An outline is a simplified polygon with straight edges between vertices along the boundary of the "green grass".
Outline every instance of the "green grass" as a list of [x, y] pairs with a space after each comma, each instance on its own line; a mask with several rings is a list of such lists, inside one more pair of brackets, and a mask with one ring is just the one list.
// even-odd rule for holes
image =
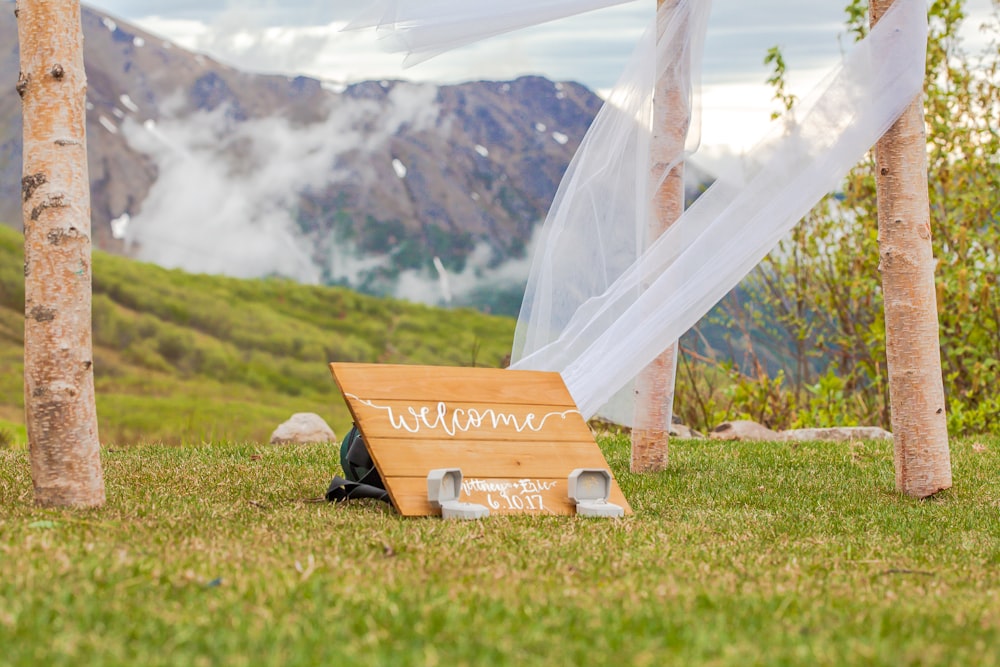
[[0, 449], [19, 447], [24, 446], [27, 442], [26, 428], [23, 425], [0, 419]]
[[636, 515], [621, 521], [518, 517], [467, 523], [401, 519], [375, 502], [336, 506], [315, 502], [337, 466], [331, 446], [272, 447], [249, 444], [218, 444], [176, 448], [153, 445], [103, 451], [109, 503], [97, 511], [44, 510], [33, 507], [26, 452], [0, 449], [0, 662], [5, 665], [878, 665], [999, 665], [1000, 653], [1000, 440], [953, 442], [955, 488], [924, 502], [894, 492], [891, 443], [826, 444], [673, 442], [669, 471], [641, 478], [627, 473], [628, 442], [620, 437], [600, 440]]
[[[216, 440], [266, 441], [275, 427], [295, 412], [317, 412], [340, 434], [350, 428], [350, 417], [327, 367], [330, 361], [344, 361], [498, 367], [511, 348], [515, 321], [463, 309], [444, 310], [390, 299], [371, 298], [346, 289], [301, 285], [282, 279], [246, 280], [183, 273], [95, 251], [93, 261], [93, 304], [94, 364], [100, 439], [108, 444], [157, 443], [199, 443]], [[20, 446], [24, 446], [23, 373], [24, 289], [22, 235], [0, 224], [0, 398], [0, 429], [6, 421]]]

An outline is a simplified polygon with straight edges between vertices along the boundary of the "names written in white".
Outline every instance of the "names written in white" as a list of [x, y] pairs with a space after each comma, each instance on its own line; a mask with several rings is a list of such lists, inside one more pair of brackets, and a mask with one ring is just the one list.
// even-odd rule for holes
[[526, 479], [516, 480], [495, 480], [467, 479], [462, 481], [462, 492], [466, 495], [486, 493], [486, 503], [494, 510], [501, 509], [524, 511], [546, 511], [543, 494], [557, 487], [560, 482], [553, 480]]

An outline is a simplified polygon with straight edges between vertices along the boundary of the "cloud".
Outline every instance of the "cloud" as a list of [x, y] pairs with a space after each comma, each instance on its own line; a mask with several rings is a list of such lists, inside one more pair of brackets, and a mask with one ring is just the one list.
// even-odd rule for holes
[[[293, 154], [306, 159], [308, 155], [280, 140], [282, 136], [296, 141], [287, 128], [274, 123], [251, 124], [246, 130], [260, 135], [241, 134], [250, 139], [248, 164], [238, 167], [214, 148], [225, 140], [220, 130], [225, 121], [224, 109], [186, 121], [169, 121], [156, 126], [128, 121], [122, 126], [131, 145], [153, 157], [160, 173], [140, 212], [133, 216], [126, 238], [141, 259], [194, 272], [221, 273], [242, 277], [281, 274], [305, 282], [316, 282], [319, 277], [308, 256], [308, 251], [292, 233], [291, 206], [294, 193], [289, 177], [272, 167], [286, 164]], [[268, 143], [278, 151], [277, 159], [268, 166], [254, 164]], [[270, 141], [265, 139], [264, 129], [270, 130]]]
[[[173, 38], [186, 47], [209, 54], [223, 62], [249, 71], [303, 74], [338, 83], [385, 78], [455, 83], [471, 79], [510, 79], [526, 73], [542, 74], [556, 80], [575, 80], [596, 90], [607, 90], [617, 80], [640, 34], [645, 30], [654, 10], [652, 0], [626, 4], [519, 31], [442, 55], [411, 69], [402, 69], [402, 55], [383, 51], [374, 31], [340, 31], [340, 26], [358, 10], [357, 2], [316, 2], [301, 0], [279, 6], [272, 2], [227, 2], [207, 0], [197, 12], [188, 3], [178, 6], [164, 2], [139, 3], [128, 0], [104, 0], [106, 4], [140, 13], [130, 17], [150, 31]], [[710, 107], [707, 97], [703, 140], [706, 146], [729, 141], [733, 135], [754, 135], [769, 114], [769, 108], [761, 112], [759, 99], [771, 96], [763, 83], [769, 73], [762, 61], [767, 48], [779, 42], [786, 48], [792, 92], [806, 92], [813, 78], [800, 76], [801, 70], [825, 70], [839, 58], [838, 34], [841, 8], [771, 1], [749, 5], [741, 0], [715, 0], [705, 52], [703, 81], [713, 88]], [[746, 97], [747, 86], [756, 86], [757, 94]], [[735, 82], [739, 87], [727, 91], [724, 87]], [[739, 144], [752, 143], [754, 136]]]
[[462, 272], [448, 272], [443, 280], [437, 269], [408, 270], [401, 273], [397, 282], [394, 294], [397, 298], [430, 305], [445, 306], [455, 304], [466, 304], [478, 300], [481, 293], [486, 291], [494, 293], [508, 291], [523, 292], [527, 280], [534, 251], [541, 236], [541, 224], [537, 224], [523, 257], [511, 259], [496, 264], [494, 250], [484, 242], [477, 245], [467, 259]]
[[[330, 236], [314, 239], [300, 229], [294, 217], [299, 193], [309, 188], [320, 189], [354, 174], [335, 170], [339, 155], [356, 152], [350, 168], [358, 171], [372, 168], [365, 155], [385, 156], [385, 144], [405, 125], [417, 132], [434, 128], [439, 121], [438, 87], [430, 84], [398, 83], [390, 86], [385, 102], [354, 98], [335, 101], [325, 121], [311, 126], [293, 125], [278, 116], [234, 124], [225, 107], [187, 117], [140, 123], [127, 118], [121, 129], [130, 145], [155, 160], [159, 176], [140, 211], [119, 226], [140, 259], [192, 271], [250, 277], [277, 274], [307, 283], [330, 282], [362, 287], [374, 274], [392, 276], [392, 255], [363, 255], [353, 241]], [[447, 274], [444, 278], [432, 268], [434, 257], [427, 255], [423, 270], [405, 270], [396, 278], [376, 281], [393, 296], [417, 302], [440, 305], [467, 303], [478, 290], [522, 291], [528, 272], [528, 258], [497, 264], [495, 252], [485, 241], [474, 249], [461, 272]]]
[[[647, 27], [654, 4], [651, 0], [641, 0], [523, 30], [435, 58], [413, 69], [401, 69], [401, 55], [382, 52], [372, 31], [342, 33], [337, 31], [364, 6], [363, 0], [295, 0], [279, 3], [268, 0], [97, 0], [95, 6], [240, 68], [259, 72], [305, 74], [337, 82], [387, 78], [435, 81], [441, 83], [480, 79], [508, 79], [524, 74], [542, 74], [554, 79], [579, 81], [595, 90], [610, 88], [619, 75], [640, 33]], [[761, 60], [770, 46], [781, 45], [791, 69], [824, 69], [832, 66], [849, 43], [840, 44], [845, 15], [841, 3], [790, 2], [786, 0], [714, 0], [704, 58], [706, 83], [753, 82], [762, 87], [768, 73]], [[991, 0], [969, 0], [966, 7], [970, 17], [964, 32], [972, 44], [982, 44], [985, 37], [975, 29], [991, 12]]]
[[99, 0], [94, 6], [192, 49], [207, 53], [223, 62], [248, 71], [308, 75], [327, 80], [350, 82], [383, 78], [418, 80], [450, 83], [478, 79], [508, 79], [529, 73], [582, 82], [594, 88], [610, 85], [617, 77], [653, 10], [638, 3], [623, 5], [529, 29], [467, 47], [458, 52], [444, 54], [417, 67], [403, 70], [401, 54], [384, 52], [373, 31], [339, 31], [361, 6], [356, 1], [323, 2], [303, 0], [289, 3], [208, 1], [201, 3], [138, 2], [134, 0]]
[[[225, 109], [140, 124], [128, 118], [121, 127], [130, 145], [155, 160], [159, 178], [127, 227], [127, 239], [141, 259], [196, 272], [222, 273], [242, 277], [278, 274], [314, 284], [322, 278], [322, 269], [313, 258], [313, 249], [293, 219], [300, 193], [311, 188], [320, 189], [349, 175], [336, 169], [339, 156], [352, 151], [378, 151], [406, 122], [418, 130], [432, 126], [437, 117], [436, 87], [428, 84], [400, 84], [393, 86], [384, 105], [372, 100], [349, 99], [333, 105], [325, 121], [314, 125], [294, 125], [279, 116], [233, 124]], [[339, 258], [338, 275], [348, 276], [364, 267], [345, 266], [344, 257]], [[363, 158], [352, 163], [352, 169], [371, 168]]]

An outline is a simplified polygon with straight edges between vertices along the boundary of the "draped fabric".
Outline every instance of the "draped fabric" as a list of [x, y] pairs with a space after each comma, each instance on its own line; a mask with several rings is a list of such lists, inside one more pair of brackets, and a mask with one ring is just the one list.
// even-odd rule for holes
[[376, 0], [352, 21], [348, 29], [376, 27], [391, 50], [406, 52], [404, 66], [412, 66], [449, 50], [497, 35], [593, 10], [626, 3], [634, 0], [505, 0], [501, 2], [486, 2], [482, 0]]
[[[733, 288], [824, 195], [837, 187], [846, 174], [922, 90], [927, 30], [926, 0], [897, 0], [864, 40], [858, 43], [823, 83], [775, 125], [741, 162], [719, 178], [663, 235], [644, 250], [643, 237], [651, 207], [650, 158], [652, 89], [665, 66], [694, 70], [709, 3], [675, 0], [675, 20], [657, 30], [653, 20], [621, 79], [591, 127], [565, 175], [541, 232], [518, 324], [511, 368], [560, 371], [584, 416], [600, 413], [624, 424], [632, 417], [628, 406], [611, 400], [654, 358], [693, 325]], [[483, 33], [481, 25], [494, 19], [507, 30], [556, 17], [620, 3], [609, 0], [561, 0], [503, 3], [503, 8], [470, 8], [467, 0], [433, 0], [403, 4], [402, 0], [382, 0], [374, 23], [400, 37], [402, 45], [421, 57], [504, 30]], [[479, 27], [464, 34], [458, 30], [478, 14]], [[663, 172], [684, 157], [678, 153]]]

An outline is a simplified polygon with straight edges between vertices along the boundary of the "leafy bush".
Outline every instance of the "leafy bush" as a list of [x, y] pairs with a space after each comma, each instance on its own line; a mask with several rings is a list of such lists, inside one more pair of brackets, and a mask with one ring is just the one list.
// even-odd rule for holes
[[[821, 426], [864, 422], [889, 427], [889, 405], [881, 283], [878, 274], [877, 207], [873, 156], [869, 156], [849, 173], [841, 191], [823, 200], [743, 284], [752, 297], [748, 304], [728, 305], [730, 324], [788, 342], [790, 348], [785, 372], [775, 375], [758, 362], [742, 368], [723, 367], [733, 384], [727, 387], [683, 377], [679, 395], [695, 393], [701, 405], [726, 403], [726, 417], [755, 417], [774, 427]], [[925, 103], [928, 142], [930, 202], [934, 252], [938, 260], [937, 281], [943, 372], [952, 434], [1000, 431], [1000, 407], [994, 389], [1000, 382], [1000, 296], [997, 289], [1000, 197], [1000, 135], [995, 124], [1000, 103], [1000, 47], [996, 15], [987, 28], [995, 37], [985, 51], [974, 58], [964, 51], [957, 32], [964, 19], [964, 2], [938, 0], [931, 5]], [[864, 35], [867, 12], [861, 0], [853, 0], [848, 8], [848, 30], [857, 36]], [[767, 59], [775, 68], [776, 99], [786, 108], [790, 101], [782, 86], [784, 61], [772, 51]], [[688, 363], [705, 367], [707, 362], [689, 359]]]

